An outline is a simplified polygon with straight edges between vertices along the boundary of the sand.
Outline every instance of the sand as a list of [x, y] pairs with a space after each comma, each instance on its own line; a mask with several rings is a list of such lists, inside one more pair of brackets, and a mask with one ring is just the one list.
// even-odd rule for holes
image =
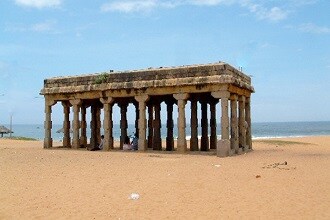
[[[188, 154], [184, 155], [175, 153], [155, 152], [140, 153], [136, 152], [94, 152], [83, 150], [51, 149], [47, 150], [42, 148], [42, 141], [17, 141], [0, 139], [0, 219], [224, 219], [261, 219], [330, 219], [330, 136], [319, 137], [307, 137], [254, 142], [254, 151], [238, 156], [222, 158], [207, 154]], [[132, 193], [138, 194], [139, 198], [134, 200], [130, 197]]]

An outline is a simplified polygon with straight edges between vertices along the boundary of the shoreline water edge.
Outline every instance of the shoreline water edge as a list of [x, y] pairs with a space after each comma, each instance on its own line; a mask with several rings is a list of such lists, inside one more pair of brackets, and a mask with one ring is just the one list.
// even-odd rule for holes
[[[252, 139], [256, 140], [259, 139], [282, 138], [302, 137], [315, 136], [325, 136], [330, 135], [330, 121], [324, 121], [320, 122], [264, 122], [252, 123]], [[15, 124], [11, 126], [14, 132], [11, 136], [19, 136], [37, 139], [38, 140], [42, 140], [44, 136], [44, 130], [42, 124]], [[63, 133], [57, 133], [57, 131], [61, 129], [63, 125], [56, 124], [53, 125], [52, 134], [53, 139], [57, 141], [61, 141], [63, 137]], [[120, 140], [120, 127], [116, 124], [113, 128], [113, 135], [115, 140]], [[134, 125], [130, 124], [128, 127], [128, 134], [133, 136], [135, 130]], [[163, 124], [161, 130], [162, 138], [166, 138], [166, 125]], [[188, 123], [187, 126], [187, 140], [191, 139], [190, 138], [190, 128]], [[221, 135], [220, 124], [217, 127], [217, 133]], [[177, 138], [177, 131], [178, 130], [174, 129], [174, 137]], [[90, 136], [89, 129], [88, 127], [87, 132], [88, 139]], [[3, 137], [7, 137], [10, 135], [6, 135]], [[218, 139], [222, 137], [218, 135]], [[9, 127], [8, 124], [4, 126]], [[200, 135], [200, 129], [199, 132]]]

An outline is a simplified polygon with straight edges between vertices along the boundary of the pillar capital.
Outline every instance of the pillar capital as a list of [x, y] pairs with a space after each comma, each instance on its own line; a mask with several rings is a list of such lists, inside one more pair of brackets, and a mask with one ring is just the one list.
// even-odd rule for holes
[[135, 100], [139, 102], [147, 102], [148, 101], [150, 97], [147, 95], [137, 95], [139, 96], [135, 96]]
[[215, 98], [219, 99], [224, 98], [229, 98], [230, 96], [230, 92], [226, 91], [215, 91], [217, 92], [212, 92], [211, 95]]
[[231, 94], [229, 99], [233, 101], [237, 101], [238, 99], [238, 95], [236, 94]]
[[244, 102], [245, 102], [246, 99], [245, 96], [239, 96], [238, 100]]
[[52, 106], [56, 104], [57, 102], [57, 101], [52, 99], [46, 98], [45, 101], [45, 105], [50, 106]]
[[70, 107], [71, 105], [69, 101], [61, 101], [62, 106], [65, 107]]
[[110, 97], [103, 97], [105, 98], [100, 98], [101, 103], [104, 104], [112, 104], [114, 102], [114, 98]]
[[71, 105], [81, 105], [82, 103], [81, 99], [76, 99], [72, 100], [69, 100]]
[[176, 94], [173, 94], [173, 97], [177, 100], [187, 100], [189, 98], [189, 94], [187, 93], [180, 93]]

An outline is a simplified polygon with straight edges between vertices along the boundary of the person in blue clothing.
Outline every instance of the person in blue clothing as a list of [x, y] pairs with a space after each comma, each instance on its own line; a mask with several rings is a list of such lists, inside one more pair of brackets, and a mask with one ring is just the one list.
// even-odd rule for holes
[[138, 150], [138, 135], [136, 132], [131, 143], [132, 147], [132, 150]]

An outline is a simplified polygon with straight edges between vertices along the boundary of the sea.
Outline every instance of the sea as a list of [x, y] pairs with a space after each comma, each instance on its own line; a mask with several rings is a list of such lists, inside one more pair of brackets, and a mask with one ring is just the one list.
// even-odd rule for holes
[[[319, 136], [330, 135], [330, 121], [316, 121], [312, 122], [264, 122], [252, 123], [252, 139], [273, 138], [295, 137], [314, 136]], [[12, 129], [13, 133], [12, 136], [16, 136], [27, 137], [36, 139], [41, 140], [44, 138], [44, 129], [42, 124], [13, 124]], [[57, 133], [57, 131], [61, 129], [63, 125], [55, 124], [52, 130], [52, 136], [53, 140], [61, 141], [63, 137], [63, 133]], [[120, 136], [120, 125], [113, 125], [113, 135], [115, 140], [119, 140]], [[162, 125], [161, 132], [162, 138], [166, 138], [166, 125]], [[135, 130], [133, 125], [128, 125], [128, 134], [133, 135]], [[187, 123], [186, 135], [188, 140], [190, 137], [190, 127]], [[220, 125], [217, 125], [217, 134], [221, 134]], [[87, 128], [87, 135], [90, 139], [90, 130], [91, 129]], [[177, 129], [174, 129], [174, 137], [177, 138]], [[5, 136], [6, 137], [10, 136], [7, 133]], [[9, 125], [3, 125], [9, 128]], [[200, 128], [198, 133], [201, 134]]]

